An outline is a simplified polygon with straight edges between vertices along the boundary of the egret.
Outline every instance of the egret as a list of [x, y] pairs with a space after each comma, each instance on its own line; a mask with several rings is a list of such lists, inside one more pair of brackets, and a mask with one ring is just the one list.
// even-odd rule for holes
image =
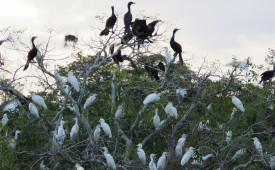
[[263, 81], [267, 81], [272, 79], [275, 73], [275, 64], [273, 70], [269, 71], [266, 71], [261, 74], [261, 82], [260, 80], [259, 84]]
[[[205, 124], [201, 121], [200, 120], [199, 125], [197, 129], [199, 131], [204, 131], [202, 130], [210, 131], [210, 128], [207, 127], [206, 124]], [[209, 120], [207, 120], [206, 123], [209, 124]]]
[[100, 127], [100, 125], [97, 125], [94, 131], [94, 140], [97, 141], [98, 141], [100, 136], [100, 130], [101, 132]]
[[210, 111], [212, 110], [212, 104], [210, 104], [207, 106], [207, 110]]
[[226, 131], [226, 141], [228, 145], [231, 140], [232, 136], [232, 131], [228, 131], [227, 133]]
[[110, 138], [112, 138], [112, 135], [110, 127], [106, 122], [105, 124], [105, 121], [102, 117], [99, 121], [102, 128], [106, 135]]
[[16, 141], [18, 138], [18, 134], [22, 132], [20, 130], [16, 130], [15, 135], [15, 137], [11, 139], [10, 143], [9, 144], [12, 148], [13, 149], [17, 148], [16, 147]]
[[75, 112], [75, 107], [69, 106], [67, 107], [71, 110], [69, 111]]
[[66, 137], [65, 131], [63, 127], [63, 126], [65, 122], [63, 119], [63, 116], [61, 122], [60, 120], [60, 125], [58, 127], [57, 136], [57, 140], [60, 146], [61, 145], [64, 143], [65, 135]]
[[187, 90], [185, 89], [176, 89], [176, 94], [177, 94], [183, 97], [184, 98], [187, 93]]
[[155, 110], [155, 115], [153, 119], [153, 122], [155, 129], [158, 129], [160, 125], [160, 117], [158, 115], [158, 109]]
[[22, 104], [20, 102], [18, 99], [14, 99], [14, 100], [9, 101], [4, 107], [2, 111], [4, 112], [6, 111], [10, 112], [8, 111], [15, 111], [15, 112], [19, 110], [17, 107]]
[[236, 98], [238, 97], [232, 96], [232, 101], [235, 106], [243, 112], [245, 112], [245, 109], [241, 101], [239, 100], [241, 99]]
[[113, 28], [116, 22], [117, 18], [114, 12], [114, 6], [111, 6], [112, 11], [112, 15], [108, 18], [105, 25], [105, 29], [100, 33], [100, 36], [107, 35], [109, 34], [109, 29], [112, 29], [112, 33], [113, 32]]
[[85, 109], [95, 101], [97, 94], [94, 94], [88, 98], [85, 103], [83, 108]]
[[117, 110], [115, 114], [115, 119], [120, 119], [123, 115], [122, 105], [120, 105]]
[[181, 164], [182, 166], [186, 164], [190, 159], [193, 155], [194, 153], [194, 149], [196, 148], [190, 147], [188, 151], [184, 154], [181, 160]]
[[154, 162], [154, 157], [157, 155], [155, 154], [151, 154], [150, 157], [151, 160], [149, 164], [149, 170], [157, 170], [156, 164]]
[[166, 161], [166, 156], [170, 153], [166, 152], [163, 152], [161, 157], [159, 159], [157, 163], [157, 169], [160, 170], [164, 170], [165, 169]]
[[168, 66], [171, 62], [172, 60], [172, 59], [171, 55], [168, 50], [168, 47], [163, 47], [165, 48], [166, 62]]
[[146, 164], [146, 156], [144, 150], [142, 148], [142, 144], [140, 143], [137, 145], [135, 146], [138, 146], [137, 151], [138, 156], [142, 163], [145, 164]]
[[36, 116], [38, 119], [39, 117], [39, 115], [38, 110], [33, 103], [29, 103], [29, 108], [30, 112]]
[[201, 161], [199, 160], [193, 160], [191, 163], [191, 164], [196, 165], [202, 165], [203, 163], [203, 161], [205, 161], [212, 157], [216, 157], [212, 154], [209, 154], [205, 156], [202, 156], [202, 160]]
[[47, 108], [47, 107], [44, 100], [40, 95], [32, 94], [32, 101], [37, 104], [45, 108]]
[[77, 135], [79, 131], [78, 118], [76, 117], [72, 119], [75, 120], [75, 124], [72, 128], [70, 134], [70, 140], [73, 140]]
[[74, 87], [77, 92], [79, 92], [80, 91], [79, 86], [79, 84], [76, 78], [71, 71], [70, 73], [69, 71], [68, 76], [68, 80], [73, 87]]
[[176, 155], [178, 158], [182, 156], [182, 149], [185, 143], [187, 136], [186, 134], [183, 134], [181, 138], [178, 139], [177, 144], [175, 150]]
[[58, 73], [56, 69], [56, 65], [54, 65], [54, 76], [58, 83], [63, 87], [65, 87], [65, 83], [62, 79], [62, 78], [59, 73]]
[[78, 168], [76, 169], [79, 170], [84, 170], [84, 168], [78, 163], [76, 163], [74, 167]]
[[274, 109], [272, 103], [268, 108], [271, 110], [273, 110]]
[[36, 47], [34, 43], [34, 41], [37, 37], [38, 36], [34, 36], [34, 38], [33, 36], [31, 40], [32, 44], [32, 48], [28, 53], [27, 59], [27, 63], [26, 63], [24, 68], [23, 71], [27, 70], [28, 67], [30, 62], [36, 57], [37, 57], [41, 58], [41, 54], [37, 48]]
[[246, 153], [246, 150], [245, 149], [241, 149], [239, 150], [235, 153], [231, 159], [234, 160], [235, 160], [242, 156]]
[[108, 149], [105, 147], [101, 147], [99, 148], [104, 150], [104, 155], [108, 165], [110, 167], [113, 169], [116, 169], [116, 165], [114, 160], [112, 156], [108, 153]]
[[263, 149], [261, 144], [258, 138], [256, 137], [255, 137], [251, 139], [255, 140], [254, 141], [254, 145], [258, 153], [262, 156], [263, 154]]
[[235, 106], [232, 110], [232, 111], [231, 115], [230, 120], [232, 120], [234, 116], [236, 111], [237, 111], [236, 107]]
[[66, 85], [64, 87], [65, 94], [66, 92], [69, 96], [70, 95], [69, 91], [69, 87], [70, 86]]
[[174, 29], [173, 32], [173, 34], [170, 41], [170, 45], [173, 50], [174, 50], [175, 54], [174, 56], [177, 56], [175, 55], [179, 54], [179, 60], [181, 64], [183, 64], [182, 53], [181, 55], [182, 51], [182, 48], [180, 44], [174, 40], [175, 33], [180, 29]]
[[[1, 121], [2, 127], [6, 126], [6, 125], [8, 122], [8, 117], [6, 113], [5, 113], [2, 118]], [[1, 127], [0, 130], [1, 132]]]
[[131, 6], [131, 5], [136, 3], [132, 2], [129, 2], [127, 6], [128, 7], [128, 11], [127, 12], [124, 16], [124, 20], [125, 30], [125, 34], [128, 33], [126, 34], [130, 33], [130, 26], [132, 22]]
[[44, 161], [45, 160], [41, 161], [40, 166], [40, 170], [49, 170], [49, 168], [45, 166], [47, 165], [44, 165]]
[[174, 107], [173, 106], [171, 102], [169, 102], [167, 106], [165, 108], [165, 112], [171, 116], [172, 117], [176, 119], [178, 118], [177, 109]]
[[153, 94], [149, 94], [145, 99], [143, 102], [143, 104], [148, 104], [159, 100], [160, 98], [160, 93], [151, 93]]

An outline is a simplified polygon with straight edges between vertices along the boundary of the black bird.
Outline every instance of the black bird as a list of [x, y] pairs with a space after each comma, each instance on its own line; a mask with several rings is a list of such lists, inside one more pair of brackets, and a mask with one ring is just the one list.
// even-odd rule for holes
[[148, 24], [149, 36], [153, 36], [152, 35], [155, 30], [155, 25], [159, 22], [161, 21], [159, 20], [155, 20], [157, 21], [154, 21]]
[[0, 40], [0, 47], [2, 44], [3, 43], [8, 40]]
[[272, 79], [275, 73], [275, 64], [274, 67], [272, 71], [266, 71], [261, 74], [261, 82], [260, 80], [259, 84], [264, 81], [267, 81]]
[[162, 62], [158, 62], [160, 63], [157, 65], [158, 68], [164, 72], [165, 72], [165, 67], [163, 63]]
[[132, 30], [133, 34], [137, 36], [138, 38], [143, 40], [147, 39], [149, 35], [149, 31], [148, 27], [146, 23], [146, 20], [135, 19], [135, 21], [131, 24], [132, 28]]
[[76, 36], [72, 35], [65, 35], [65, 47], [67, 44], [67, 42], [73, 42], [74, 44], [77, 43], [78, 39]]
[[107, 35], [109, 34], [109, 29], [112, 29], [112, 34], [113, 32], [113, 28], [116, 22], [117, 18], [114, 12], [114, 6], [111, 7], [112, 11], [112, 15], [107, 19], [106, 23], [105, 28], [100, 34], [100, 36]]
[[132, 21], [132, 17], [131, 10], [130, 8], [132, 4], [136, 4], [133, 2], [128, 2], [128, 11], [124, 16], [124, 18], [125, 32], [123, 33], [128, 34], [130, 33], [130, 26]]
[[109, 53], [112, 55], [114, 52], [114, 44], [112, 44], [109, 48]]
[[35, 37], [32, 37], [31, 41], [32, 43], [32, 49], [28, 52], [27, 61], [27, 62], [23, 70], [23, 71], [27, 70], [28, 67], [30, 62], [36, 57], [42, 57], [38, 55], [40, 55], [40, 52], [39, 51], [34, 44], [34, 40], [38, 37], [37, 36], [33, 36]]
[[173, 49], [175, 53], [174, 55], [175, 57], [178, 53], [179, 55], [179, 59], [181, 64], [183, 64], [182, 54], [180, 53], [182, 53], [182, 49], [181, 45], [174, 40], [174, 38], [176, 31], [180, 30], [178, 29], [174, 29], [173, 32], [173, 36], [171, 37], [170, 44], [171, 48]]
[[157, 81], [161, 79], [159, 77], [158, 74], [158, 70], [157, 69], [159, 68], [152, 66], [154, 65], [150, 65], [147, 63], [145, 63], [145, 66], [144, 66], [147, 72], [150, 77], [154, 77], [156, 81], [157, 79]]
[[121, 54], [121, 50], [119, 50], [116, 55], [113, 55], [112, 57], [115, 62], [115, 63], [119, 64], [119, 62], [123, 62], [124, 60], [124, 59]]

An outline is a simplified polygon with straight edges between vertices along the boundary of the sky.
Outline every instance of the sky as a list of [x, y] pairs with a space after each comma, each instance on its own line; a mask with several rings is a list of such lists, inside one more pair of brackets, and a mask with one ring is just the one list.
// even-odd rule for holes
[[[145, 15], [165, 21], [159, 27], [166, 27], [165, 36], [171, 38], [173, 28], [182, 29], [176, 33], [176, 41], [181, 44], [184, 52], [183, 58], [193, 58], [187, 62], [194, 63], [201, 63], [204, 58], [209, 62], [219, 60], [222, 65], [225, 65], [232, 60], [233, 55], [240, 60], [250, 57], [258, 64], [264, 64], [264, 58], [268, 52], [268, 48], [275, 48], [275, 22], [273, 21], [275, 0], [206, 0], [140, 0], [136, 0], [132, 8], [132, 13], [134, 18]], [[46, 36], [44, 35], [48, 28], [53, 28], [56, 33], [56, 49], [63, 48], [63, 40], [65, 34], [75, 34], [81, 39], [88, 35], [98, 35], [100, 31], [91, 28], [97, 28], [104, 27], [104, 24], [94, 17], [99, 16], [109, 17], [111, 13], [111, 6], [115, 6], [115, 13], [119, 16], [119, 21], [118, 25], [122, 25], [122, 17], [126, 13], [128, 1], [124, 0], [53, 0], [0, 0], [0, 30], [6, 27], [11, 26], [17, 29], [27, 29], [25, 41], [30, 47], [30, 37], [34, 35], [38, 35], [36, 42], [41, 42], [46, 41]], [[0, 46], [0, 52], [3, 52], [9, 56], [7, 50]], [[27, 50], [19, 55], [21, 59], [26, 57]], [[169, 39], [162, 44], [169, 47]], [[22, 60], [21, 65], [26, 61]], [[272, 66], [265, 67], [272, 69]]]

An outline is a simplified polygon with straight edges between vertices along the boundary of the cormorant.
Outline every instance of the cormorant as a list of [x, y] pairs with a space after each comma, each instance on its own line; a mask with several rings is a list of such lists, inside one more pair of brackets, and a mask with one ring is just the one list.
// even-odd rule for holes
[[174, 38], [176, 31], [180, 30], [178, 29], [174, 29], [173, 32], [173, 36], [171, 37], [170, 44], [171, 48], [173, 49], [175, 53], [174, 55], [175, 57], [178, 53], [179, 55], [179, 59], [181, 64], [183, 64], [182, 54], [180, 53], [182, 53], [182, 49], [181, 45], [174, 40]]
[[[37, 37], [38, 36], [34, 36], [34, 38], [33, 36], [31, 40], [32, 44], [32, 49], [28, 52], [27, 61], [27, 62], [23, 70], [23, 71], [27, 70], [28, 67], [30, 62], [37, 56], [41, 54], [40, 53], [39, 50], [35, 47], [34, 42], [34, 41]], [[40, 55], [39, 57], [41, 57]]]
[[157, 21], [154, 21], [148, 24], [149, 36], [153, 36], [152, 35], [155, 30], [155, 25], [159, 22], [161, 21], [159, 20], [155, 20]]
[[273, 77], [275, 73], [275, 64], [274, 67], [272, 71], [266, 71], [261, 74], [261, 82], [260, 80], [259, 84], [263, 81], [271, 80]]
[[157, 81], [161, 79], [159, 77], [158, 74], [158, 70], [157, 69], [159, 68], [152, 66], [154, 65], [150, 65], [147, 63], [145, 63], [145, 66], [144, 66], [147, 72], [150, 77], [154, 77], [156, 81], [157, 79]]
[[77, 43], [78, 39], [76, 36], [72, 35], [65, 35], [65, 46], [66, 46], [68, 41], [71, 42], [75, 43], [73, 44]]
[[130, 26], [132, 21], [132, 17], [131, 10], [130, 8], [132, 4], [136, 4], [133, 2], [129, 2], [128, 5], [128, 11], [124, 16], [124, 17], [125, 33], [124, 31], [125, 34], [128, 33], [126, 34], [130, 33]]
[[158, 68], [164, 72], [165, 72], [165, 67], [163, 63], [162, 62], [158, 62], [160, 63], [157, 65]]
[[114, 13], [114, 6], [111, 7], [112, 11], [112, 15], [107, 19], [106, 23], [105, 28], [100, 34], [100, 36], [107, 35], [109, 34], [109, 29], [112, 29], [112, 34], [113, 32], [113, 28], [116, 22], [117, 18], [115, 14]]
[[146, 23], [146, 20], [135, 19], [135, 21], [131, 24], [132, 28], [132, 30], [133, 34], [137, 36], [138, 38], [143, 40], [147, 39], [147, 38], [149, 35], [149, 31], [148, 27]]
[[111, 56], [114, 52], [114, 44], [112, 44], [109, 48], [109, 52]]
[[119, 50], [116, 55], [112, 55], [114, 56], [112, 57], [115, 62], [115, 63], [119, 64], [119, 62], [123, 62], [124, 60], [124, 59], [121, 54], [121, 50]]

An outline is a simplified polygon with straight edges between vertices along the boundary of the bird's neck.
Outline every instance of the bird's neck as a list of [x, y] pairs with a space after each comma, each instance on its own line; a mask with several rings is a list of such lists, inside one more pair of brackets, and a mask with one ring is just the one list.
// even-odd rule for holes
[[131, 10], [131, 5], [128, 5], [128, 11], [130, 14]]
[[116, 15], [114, 13], [114, 8], [112, 8], [112, 15]]
[[36, 49], [34, 42], [34, 40], [32, 40], [32, 48], [35, 49]]
[[15, 134], [15, 139], [19, 138], [18, 137], [18, 133]]

